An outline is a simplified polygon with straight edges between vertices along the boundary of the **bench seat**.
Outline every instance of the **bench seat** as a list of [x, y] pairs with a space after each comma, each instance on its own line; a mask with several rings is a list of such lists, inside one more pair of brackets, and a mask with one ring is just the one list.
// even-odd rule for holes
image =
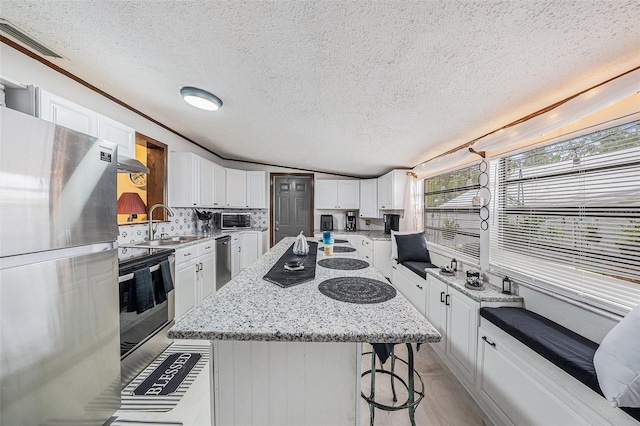
[[[483, 306], [480, 310], [480, 315], [543, 357], [587, 386], [595, 392], [602, 395], [598, 381], [593, 361], [593, 357], [599, 345], [556, 323], [535, 313], [522, 308], [506, 307], [492, 308]], [[640, 421], [640, 408], [626, 408], [620, 408], [635, 419]]]
[[431, 263], [427, 262], [410, 261], [406, 261], [401, 264], [410, 270], [424, 279], [426, 279], [426, 275], [425, 268], [437, 268], [437, 266]]

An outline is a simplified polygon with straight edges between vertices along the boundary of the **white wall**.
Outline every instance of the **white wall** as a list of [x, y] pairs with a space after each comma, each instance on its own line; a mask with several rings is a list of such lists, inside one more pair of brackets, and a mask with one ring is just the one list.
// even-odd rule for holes
[[136, 129], [139, 132], [168, 145], [170, 151], [189, 151], [222, 165], [223, 160], [216, 156], [192, 143], [112, 101], [56, 71], [4, 44], [0, 43], [0, 76], [7, 78], [25, 85], [34, 85], [74, 102]]

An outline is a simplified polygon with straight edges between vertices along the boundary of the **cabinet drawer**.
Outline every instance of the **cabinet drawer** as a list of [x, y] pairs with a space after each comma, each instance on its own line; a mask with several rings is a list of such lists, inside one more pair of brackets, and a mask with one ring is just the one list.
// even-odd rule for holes
[[189, 261], [197, 259], [198, 254], [198, 250], [197, 246], [192, 246], [181, 249], [175, 251], [175, 262], [176, 266]]
[[361, 241], [361, 245], [365, 247], [369, 248], [369, 250], [373, 250], [373, 244], [371, 240], [363, 237]]
[[211, 240], [204, 243], [199, 244], [197, 247], [197, 256], [199, 257], [206, 254], [211, 253], [215, 251], [215, 240]]

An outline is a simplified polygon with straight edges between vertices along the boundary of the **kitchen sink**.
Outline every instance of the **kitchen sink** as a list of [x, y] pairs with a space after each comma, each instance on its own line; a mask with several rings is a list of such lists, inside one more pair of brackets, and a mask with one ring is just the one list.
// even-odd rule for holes
[[176, 237], [172, 237], [159, 241], [164, 241], [168, 240], [172, 241], [185, 242], [196, 241], [207, 237], [199, 236], [174, 236]]
[[175, 236], [161, 239], [147, 240], [141, 242], [128, 244], [122, 244], [121, 247], [149, 248], [162, 247], [168, 247], [175, 246], [189, 242], [195, 241], [203, 239], [208, 237], [200, 236]]

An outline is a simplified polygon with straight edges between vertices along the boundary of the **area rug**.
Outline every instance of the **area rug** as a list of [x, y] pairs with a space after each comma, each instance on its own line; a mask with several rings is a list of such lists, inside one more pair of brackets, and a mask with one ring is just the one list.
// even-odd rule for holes
[[206, 365], [209, 358], [209, 347], [205, 345], [196, 345], [174, 344], [168, 348], [130, 383], [121, 391], [121, 405], [120, 410], [127, 411], [146, 411], [159, 412], [168, 411], [174, 408]]

